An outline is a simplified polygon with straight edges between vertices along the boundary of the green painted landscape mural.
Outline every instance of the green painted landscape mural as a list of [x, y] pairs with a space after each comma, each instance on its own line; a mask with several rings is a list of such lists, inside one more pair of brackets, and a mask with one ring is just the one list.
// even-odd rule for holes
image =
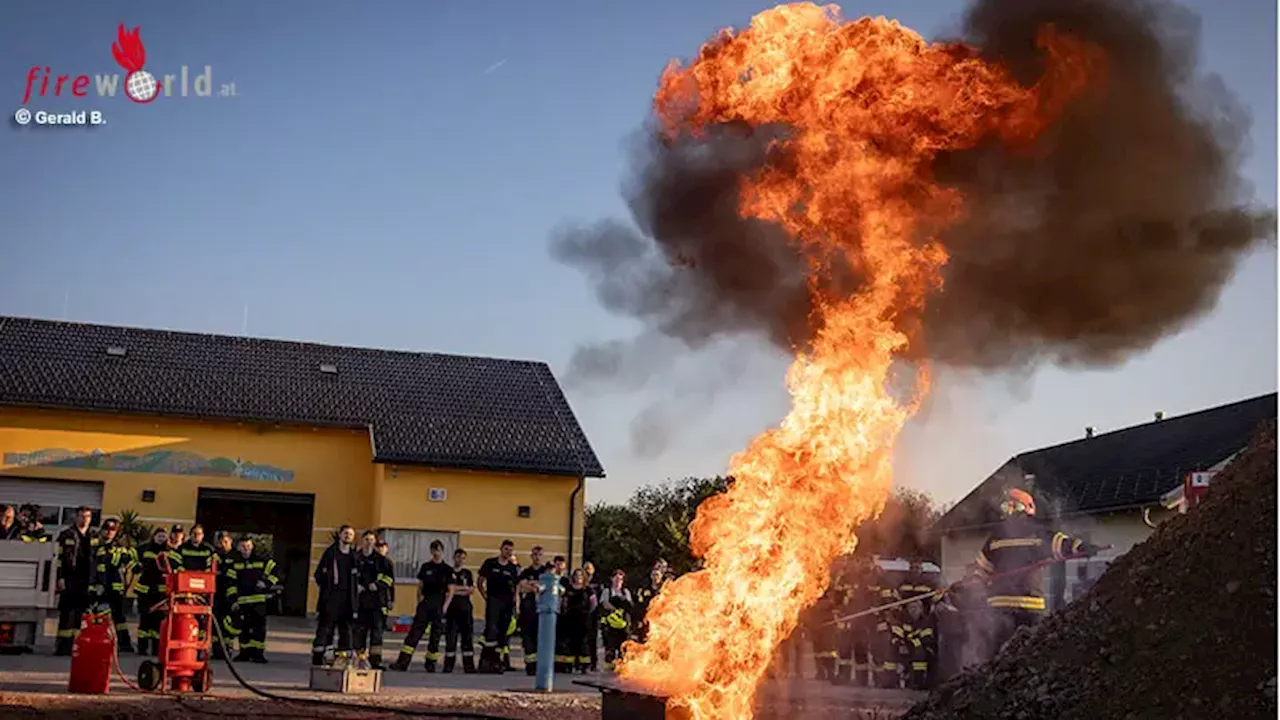
[[118, 472], [146, 473], [235, 478], [247, 480], [286, 483], [291, 482], [295, 476], [293, 471], [270, 465], [253, 463], [239, 458], [220, 457], [208, 458], [196, 453], [181, 451], [155, 451], [140, 455], [109, 453], [98, 450], [78, 452], [60, 448], [51, 448], [22, 453], [4, 453], [5, 466], [28, 467], [47, 467]]

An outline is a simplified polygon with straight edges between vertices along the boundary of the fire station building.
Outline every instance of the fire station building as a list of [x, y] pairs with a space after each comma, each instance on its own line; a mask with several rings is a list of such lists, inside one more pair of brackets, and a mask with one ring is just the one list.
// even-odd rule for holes
[[202, 523], [210, 539], [217, 530], [254, 534], [268, 542], [285, 578], [280, 611], [297, 616], [315, 610], [314, 565], [340, 525], [378, 529], [389, 543], [399, 585], [396, 614], [412, 614], [416, 570], [434, 539], [443, 541], [448, 555], [463, 546], [473, 568], [497, 552], [503, 538], [513, 539], [519, 553], [538, 543], [550, 553], [581, 560], [586, 479], [603, 477], [604, 471], [548, 365], [537, 362], [328, 346], [307, 343], [0, 317], [0, 503], [37, 503], [51, 533], [68, 523], [76, 506], [87, 505], [109, 516], [132, 512], [151, 526]]

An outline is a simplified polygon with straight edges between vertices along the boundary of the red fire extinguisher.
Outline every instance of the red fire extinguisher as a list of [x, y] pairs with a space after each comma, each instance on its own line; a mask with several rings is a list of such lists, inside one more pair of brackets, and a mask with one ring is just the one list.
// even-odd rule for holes
[[84, 694], [105, 694], [109, 692], [110, 676], [116, 653], [116, 641], [109, 612], [91, 610], [82, 616], [81, 629], [74, 643], [68, 687], [69, 693]]

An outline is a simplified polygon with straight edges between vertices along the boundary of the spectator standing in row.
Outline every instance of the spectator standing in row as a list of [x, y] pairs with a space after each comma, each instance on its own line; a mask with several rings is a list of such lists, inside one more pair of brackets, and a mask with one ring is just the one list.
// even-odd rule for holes
[[650, 604], [668, 580], [666, 560], [659, 559], [652, 567], [647, 584], [638, 589], [636, 594], [635, 611], [635, 619], [637, 627], [637, 640], [642, 643], [647, 639], [648, 629], [647, 613]]
[[94, 583], [96, 556], [99, 539], [91, 530], [92, 509], [82, 506], [76, 510], [76, 523], [58, 534], [57, 581], [59, 615], [55, 649], [56, 656], [71, 656], [74, 640], [79, 631], [82, 616], [90, 602], [90, 590]]
[[0, 509], [0, 540], [20, 540], [22, 528], [17, 519], [17, 513], [15, 508], [11, 505], [3, 505]]
[[530, 549], [530, 565], [520, 572], [517, 578], [517, 590], [519, 598], [518, 609], [518, 624], [523, 652], [525, 672], [531, 676], [536, 675], [539, 623], [537, 599], [540, 588], [540, 578], [543, 573], [552, 571], [552, 565], [543, 562], [543, 548], [538, 544]]
[[338, 635], [337, 650], [344, 653], [351, 649], [351, 623], [355, 613], [357, 588], [354, 544], [356, 531], [349, 525], [342, 525], [334, 542], [323, 553], [313, 575], [319, 589], [317, 607], [318, 621], [316, 633], [312, 648], [312, 666], [324, 665], [325, 656], [335, 629]]
[[233, 612], [238, 622], [240, 651], [235, 660], [241, 662], [266, 663], [267, 601], [280, 589], [275, 560], [262, 553], [254, 553], [254, 541], [248, 536], [240, 538], [238, 545], [239, 556], [235, 558], [227, 575], [230, 585], [228, 592], [233, 601]]
[[216, 550], [210, 545], [205, 542], [203, 525], [196, 524], [192, 526], [188, 540], [179, 547], [180, 561], [175, 569], [181, 569], [193, 571], [213, 571], [214, 561], [217, 556]]
[[435, 673], [440, 659], [439, 644], [445, 630], [444, 605], [453, 570], [443, 559], [443, 542], [434, 539], [429, 545], [430, 559], [421, 565], [417, 574], [419, 597], [413, 621], [396, 661], [392, 664], [391, 669], [397, 671], [408, 671], [418, 644], [424, 634], [429, 634], [425, 662], [425, 672]]
[[601, 627], [605, 652], [605, 667], [611, 669], [620, 657], [623, 645], [628, 638], [636, 606], [634, 597], [626, 585], [626, 575], [622, 569], [615, 569], [610, 579], [609, 585], [602, 589], [600, 603]]
[[575, 569], [570, 574], [568, 588], [561, 598], [561, 622], [565, 628], [563, 652], [563, 666], [560, 661], [562, 657], [557, 657], [557, 671], [586, 673], [591, 662], [588, 653], [588, 634], [592, 630], [591, 619], [595, 611], [598, 600], [587, 585], [585, 572], [581, 569]]
[[140, 570], [138, 580], [134, 587], [139, 613], [137, 653], [141, 655], [157, 655], [160, 625], [165, 613], [162, 606], [167, 598], [165, 575], [166, 557], [169, 550], [168, 533], [163, 527], [153, 529], [151, 540], [140, 549], [139, 556]]
[[373, 669], [382, 669], [383, 635], [387, 615], [393, 603], [394, 571], [389, 560], [376, 551], [377, 539], [376, 533], [370, 530], [365, 532], [362, 538], [360, 551], [356, 559], [358, 586], [357, 613], [354, 644], [356, 650], [364, 655]]
[[475, 589], [475, 583], [471, 571], [465, 567], [467, 552], [459, 547], [454, 553], [452, 573], [444, 608], [446, 623], [445, 655], [443, 672], [451, 673], [455, 666], [457, 645], [460, 641], [464, 673], [475, 673], [473, 632], [474, 626], [474, 617], [471, 596]]
[[499, 556], [485, 560], [481, 567], [477, 581], [478, 591], [486, 601], [485, 626], [480, 665], [481, 672], [500, 673], [506, 669], [509, 654], [508, 639], [509, 627], [514, 620], [517, 584], [520, 571], [519, 564], [514, 558], [514, 543], [510, 540], [505, 540], [501, 543]]
[[218, 533], [215, 555], [217, 565], [216, 592], [214, 600], [214, 621], [219, 623], [221, 642], [214, 642], [213, 655], [214, 659], [224, 659], [226, 651], [222, 643], [233, 644], [239, 632], [232, 616], [233, 601], [229, 593], [230, 581], [227, 576], [234, 559], [234, 540], [230, 532], [222, 531]]
[[136, 551], [125, 544], [119, 534], [119, 522], [115, 519], [108, 519], [102, 525], [100, 532], [100, 541], [95, 553], [96, 593], [106, 604], [111, 615], [118, 643], [118, 652], [134, 652], [125, 611], [126, 580], [138, 563]]
[[598, 640], [600, 636], [601, 610], [601, 595], [603, 589], [599, 581], [595, 576], [596, 570], [593, 562], [585, 561], [582, 566], [588, 588], [597, 601], [589, 622], [588, 641], [589, 671], [594, 672], [598, 670], [598, 657], [599, 653]]

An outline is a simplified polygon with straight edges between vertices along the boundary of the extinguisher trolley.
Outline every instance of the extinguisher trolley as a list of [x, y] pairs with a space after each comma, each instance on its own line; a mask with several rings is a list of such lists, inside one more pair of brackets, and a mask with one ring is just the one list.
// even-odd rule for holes
[[[166, 616], [161, 624], [157, 659], [143, 661], [138, 672], [138, 684], [143, 689], [149, 691], [165, 688], [170, 692], [182, 693], [189, 692], [204, 693], [212, 686], [212, 671], [208, 663], [212, 633], [213, 603], [216, 591], [216, 565], [213, 571], [194, 571], [180, 570], [166, 574], [167, 606]], [[163, 556], [157, 560], [167, 565], [167, 557]]]

